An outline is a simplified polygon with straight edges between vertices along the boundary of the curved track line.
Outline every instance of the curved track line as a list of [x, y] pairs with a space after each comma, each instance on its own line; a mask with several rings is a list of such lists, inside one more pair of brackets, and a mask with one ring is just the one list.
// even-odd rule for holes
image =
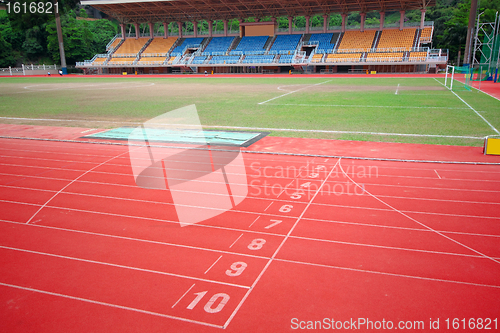
[[363, 189], [367, 194], [374, 198], [381, 203], [388, 207], [392, 210], [415, 222], [425, 228], [463, 247], [478, 254], [483, 257], [488, 259], [500, 265], [500, 261], [495, 259], [456, 240], [432, 228], [421, 222], [420, 222], [401, 211], [387, 203], [381, 199], [367, 191], [364, 187], [362, 187], [356, 182], [346, 173], [339, 162], [338, 164], [343, 174], [354, 184], [358, 187]]

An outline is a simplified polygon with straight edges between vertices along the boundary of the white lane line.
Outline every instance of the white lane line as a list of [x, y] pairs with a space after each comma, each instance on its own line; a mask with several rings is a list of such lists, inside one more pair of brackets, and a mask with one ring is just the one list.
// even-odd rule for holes
[[294, 93], [308, 88], [320, 85], [333, 81], [334, 80], [329, 80], [324, 82], [323, 82], [307, 86], [290, 92], [284, 94], [270, 99], [263, 102], [258, 103], [258, 105], [262, 105], [266, 103], [277, 99]]
[[91, 172], [97, 168], [108, 163], [108, 162], [121, 156], [130, 153], [127, 151], [125, 152], [117, 155], [97, 165], [81, 174], [77, 177], [75, 178], [65, 186], [62, 188], [43, 204], [30, 218], [25, 224], [29, 224], [38, 213], [50, 202], [58, 195], [67, 188], [82, 177]]
[[344, 267], [322, 264], [311, 263], [298, 261], [285, 259], [274, 259], [277, 261], [292, 263], [314, 266], [321, 267], [336, 269], [366, 273], [383, 275], [399, 277], [415, 279], [432, 281], [441, 282], [461, 284], [468, 285], [486, 287], [496, 288], [500, 288], [500, 286], [496, 285], [491, 285], [469, 282], [450, 280], [434, 278], [424, 277], [393, 273], [376, 271], [359, 269], [353, 268]]
[[93, 260], [54, 254], [37, 251], [23, 249], [12, 247], [4, 246], [0, 245], [0, 249], [22, 252], [51, 257], [70, 260], [100, 265], [113, 267], [125, 269], [135, 271], [139, 271], [149, 273], [158, 274], [160, 275], [177, 277], [206, 282], [236, 287], [245, 289], [249, 289], [251, 287], [230, 283], [222, 282], [214, 280], [207, 279], [194, 277], [180, 274], [158, 271], [136, 267], [110, 263]]
[[[500, 264], [500, 261], [462, 243], [438, 231], [415, 219], [387, 203], [378, 197], [365, 190], [366, 194], [367, 193], [375, 199], [389, 208], [394, 211], [415, 222], [425, 228], [449, 240], [454, 243], [459, 245], [469, 250], [478, 254], [483, 257], [488, 259], [496, 263]], [[361, 188], [361, 186], [356, 182], [346, 173], [344, 171], [340, 163], [339, 162], [339, 167], [344, 174], [352, 183]], [[451, 215], [453, 214], [448, 214]]]
[[59, 293], [51, 292], [33, 288], [4, 283], [0, 282], [0, 285], [3, 286], [33, 292], [54, 296], [95, 304], [115, 308], [142, 313], [161, 317], [166, 318], [179, 320], [192, 323], [199, 324], [207, 326], [219, 328], [223, 328], [222, 326], [199, 321], [184, 318], [150, 311], [124, 306], [93, 300]]

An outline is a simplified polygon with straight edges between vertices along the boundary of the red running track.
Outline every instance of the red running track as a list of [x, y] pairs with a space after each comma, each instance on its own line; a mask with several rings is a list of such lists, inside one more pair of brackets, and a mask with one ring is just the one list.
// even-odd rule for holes
[[457, 318], [459, 325], [469, 325], [469, 320], [498, 330], [500, 299], [500, 197], [499, 193], [500, 167], [496, 165], [461, 165], [370, 161], [330, 158], [244, 154], [249, 190], [247, 198], [230, 211], [195, 225], [180, 228], [169, 191], [141, 189], [134, 184], [127, 146], [111, 146], [80, 143], [2, 139], [0, 143], [0, 332], [223, 332], [285, 332], [300, 328], [338, 325], [363, 331], [389, 325], [419, 328], [427, 332], [432, 325], [442, 331]]

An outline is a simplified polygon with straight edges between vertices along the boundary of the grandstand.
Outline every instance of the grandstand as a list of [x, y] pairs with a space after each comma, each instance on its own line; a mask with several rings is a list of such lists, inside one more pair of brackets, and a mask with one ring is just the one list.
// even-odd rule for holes
[[[409, 0], [404, 6], [397, 0], [387, 0], [382, 7], [377, 3], [349, 0], [341, 8], [334, 2], [319, 3], [302, 0], [286, 5], [277, 0], [258, 2], [251, 0], [252, 6], [228, 5], [220, 3], [214, 8], [211, 0], [200, 2], [192, 0], [174, 0], [154, 3], [154, 7], [148, 8], [154, 2], [134, 2], [130, 0], [83, 0], [82, 4], [91, 5], [121, 21], [121, 33], [115, 36], [107, 45], [107, 54], [99, 54], [76, 66], [88, 72], [97, 73], [187, 72], [192, 73], [207, 71], [239, 73], [252, 72], [270, 72], [308, 71], [319, 72], [325, 69], [335, 72], [345, 72], [355, 69], [372, 70], [376, 65], [378, 70], [390, 71], [393, 64], [406, 65], [405, 70], [416, 72], [430, 72], [447, 62], [447, 51], [433, 50], [426, 46], [433, 38], [433, 23], [424, 20], [426, 6], [432, 6], [434, 2], [423, 3], [416, 0]], [[402, 20], [396, 25], [374, 27], [357, 26], [347, 26], [344, 15], [341, 27], [324, 26], [321, 31], [317, 28], [306, 27], [302, 30], [290, 26], [286, 29], [278, 28], [275, 20], [243, 23], [245, 18], [256, 16], [287, 16], [290, 25], [294, 16], [346, 12], [360, 10], [360, 4], [365, 11], [400, 11]], [[404, 10], [420, 9], [422, 13], [421, 23], [404, 23]], [[200, 22], [208, 22], [209, 31], [201, 32], [194, 23], [196, 30], [189, 32], [183, 28], [182, 21]], [[243, 25], [238, 31], [228, 29], [229, 18], [238, 18]], [[225, 29], [216, 31], [209, 20], [222, 19]], [[170, 31], [168, 22], [176, 22], [181, 31]], [[153, 22], [163, 23], [164, 30], [152, 31], [154, 26]], [[143, 33], [139, 31], [140, 23], [148, 22], [150, 31], [146, 33], [147, 25], [143, 25]], [[324, 15], [324, 22], [328, 23], [328, 16]], [[136, 33], [130, 33], [133, 27]]]

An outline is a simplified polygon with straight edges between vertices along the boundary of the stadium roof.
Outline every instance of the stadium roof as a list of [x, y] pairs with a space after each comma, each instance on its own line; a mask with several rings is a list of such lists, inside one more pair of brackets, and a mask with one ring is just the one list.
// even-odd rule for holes
[[320, 14], [338, 13], [382, 11], [396, 11], [426, 8], [435, 5], [436, 0], [141, 0], [81, 0], [81, 5], [90, 5], [124, 23], [137, 22], [137, 23], [150, 22], [192, 21], [258, 17], [302, 16]]

